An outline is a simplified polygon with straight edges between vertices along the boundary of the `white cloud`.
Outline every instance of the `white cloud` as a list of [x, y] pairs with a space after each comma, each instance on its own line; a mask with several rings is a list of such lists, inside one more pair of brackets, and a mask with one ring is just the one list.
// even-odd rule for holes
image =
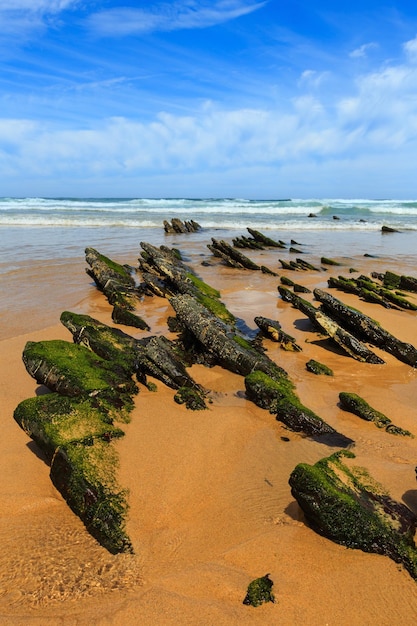
[[408, 41], [404, 44], [404, 49], [410, 61], [415, 62], [413, 63], [417, 62], [417, 37], [413, 39]]
[[319, 72], [310, 69], [302, 72], [299, 82], [299, 86], [303, 86], [305, 85], [316, 89], [320, 87], [325, 80], [329, 77], [329, 72], [325, 71]]
[[45, 14], [52, 13], [50, 14], [57, 13], [70, 7], [78, 4], [79, 0], [0, 0], [0, 12], [7, 11], [11, 11], [15, 12], [20, 11], [25, 11], [36, 12]]
[[27, 36], [44, 28], [48, 20], [55, 19], [64, 10], [75, 7], [79, 4], [80, 0], [0, 0], [0, 32], [3, 39], [3, 44], [11, 42], [10, 36], [17, 37], [13, 41], [13, 45], [21, 44]]
[[[318, 73], [305, 71], [299, 84], [299, 96], [290, 100], [278, 99], [274, 105], [228, 109], [207, 101], [188, 115], [159, 111], [149, 122], [139, 118], [111, 117], [66, 130], [50, 123], [0, 119], [0, 179], [37, 177], [39, 181], [85, 178], [116, 180], [155, 177], [172, 181], [176, 178], [188, 181], [220, 177], [224, 180], [241, 172], [253, 177], [255, 172], [277, 171], [308, 172], [324, 179], [333, 171], [342, 172], [344, 166], [364, 178], [377, 176], [372, 168], [377, 164], [379, 178], [389, 181], [394, 161], [398, 176], [401, 172], [401, 164], [410, 172], [417, 153], [417, 67], [409, 56], [417, 46], [417, 41], [413, 40], [404, 46], [406, 54], [403, 64], [384, 65], [376, 71], [364, 73], [353, 82], [345, 82], [342, 93], [328, 88], [326, 81], [319, 82], [313, 96], [310, 88]], [[321, 163], [322, 169], [315, 168], [314, 163]]]
[[197, 29], [210, 27], [252, 13], [265, 5], [267, 0], [248, 4], [245, 0], [218, 0], [215, 2], [178, 0], [174, 2], [156, 4], [145, 9], [122, 7], [99, 12], [90, 16], [89, 21], [90, 27], [98, 34], [106, 36], [121, 36], [131, 34], [139, 34], [157, 31], [169, 31], [185, 29]]
[[369, 51], [378, 47], [378, 44], [377, 44], [373, 42], [369, 42], [371, 43], [366, 43], [352, 51], [349, 55], [352, 58], [363, 58], [367, 56]]

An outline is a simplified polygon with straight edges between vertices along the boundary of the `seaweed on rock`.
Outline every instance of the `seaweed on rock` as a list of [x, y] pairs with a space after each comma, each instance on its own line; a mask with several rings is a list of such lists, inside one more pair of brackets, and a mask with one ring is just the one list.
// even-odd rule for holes
[[310, 436], [332, 435], [338, 446], [347, 446], [353, 444], [352, 440], [339, 433], [311, 410], [303, 405], [296, 394], [293, 383], [287, 378], [273, 379], [262, 371], [253, 371], [245, 377], [245, 385], [247, 397], [260, 407], [266, 409], [271, 413], [276, 415], [276, 419], [284, 423], [287, 427], [296, 432], [302, 432]]
[[388, 556], [396, 562], [401, 563], [414, 579], [417, 579], [417, 552], [414, 540], [417, 518], [407, 506], [392, 499], [369, 475], [363, 468], [349, 467], [344, 461], [355, 456], [351, 451], [343, 450], [319, 461], [313, 465], [303, 463], [296, 466], [290, 476], [289, 482], [292, 495], [296, 499], [312, 529], [330, 539], [347, 547]]
[[270, 602], [275, 603], [275, 598], [272, 591], [273, 585], [273, 581], [269, 578], [269, 574], [265, 575], [252, 581], [248, 586], [247, 592], [243, 602], [244, 605], [249, 605], [254, 607], [258, 607], [264, 603]]
[[118, 458], [111, 442], [125, 433], [113, 425], [115, 421], [127, 421], [129, 413], [133, 406], [133, 396], [139, 389], [123, 368], [116, 367], [84, 346], [59, 340], [41, 342], [28, 342], [22, 355], [27, 370], [39, 383], [44, 384], [55, 393], [39, 396], [21, 402], [15, 410], [14, 418], [24, 431], [40, 446], [51, 465], [50, 476], [54, 484], [94, 537], [112, 553], [133, 551], [132, 545], [125, 531], [125, 518], [127, 511], [126, 493], [118, 487], [115, 474]]
[[362, 398], [355, 393], [341, 392], [339, 395], [340, 404], [343, 409], [352, 413], [367, 421], [371, 421], [379, 428], [384, 429], [391, 434], [407, 436], [413, 437], [412, 433], [393, 424], [390, 418], [372, 407]]

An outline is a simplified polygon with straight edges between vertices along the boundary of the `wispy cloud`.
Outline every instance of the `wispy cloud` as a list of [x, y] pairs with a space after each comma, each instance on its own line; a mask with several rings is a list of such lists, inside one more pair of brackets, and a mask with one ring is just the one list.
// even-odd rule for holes
[[120, 36], [132, 34], [143, 34], [158, 31], [170, 31], [188, 29], [202, 29], [226, 22], [251, 13], [261, 8], [266, 4], [267, 0], [259, 2], [248, 2], [244, 0], [218, 0], [214, 2], [191, 0], [180, 0], [175, 2], [156, 4], [145, 9], [133, 8], [117, 8], [99, 12], [89, 16], [88, 23], [91, 29], [97, 34], [104, 36]]
[[79, 4], [80, 0], [0, 0], [0, 41], [6, 37], [12, 35], [16, 35], [17, 39], [12, 44], [22, 43], [28, 35], [45, 27], [50, 20], [56, 19], [59, 14], [68, 9], [74, 8]]
[[350, 52], [349, 56], [352, 58], [363, 58], [367, 57], [369, 51], [378, 48], [378, 44], [373, 42], [368, 43], [364, 44]]

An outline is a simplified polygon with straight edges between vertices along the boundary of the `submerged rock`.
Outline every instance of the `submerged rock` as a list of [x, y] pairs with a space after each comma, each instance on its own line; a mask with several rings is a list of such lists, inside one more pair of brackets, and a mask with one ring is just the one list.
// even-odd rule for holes
[[351, 451], [343, 450], [319, 461], [315, 465], [298, 464], [291, 474], [289, 481], [291, 492], [304, 513], [306, 520], [313, 530], [338, 543], [348, 547], [388, 556], [396, 562], [401, 563], [414, 579], [417, 579], [417, 552], [414, 540], [417, 518], [407, 506], [394, 500], [361, 468], [348, 466], [344, 461], [355, 456]]

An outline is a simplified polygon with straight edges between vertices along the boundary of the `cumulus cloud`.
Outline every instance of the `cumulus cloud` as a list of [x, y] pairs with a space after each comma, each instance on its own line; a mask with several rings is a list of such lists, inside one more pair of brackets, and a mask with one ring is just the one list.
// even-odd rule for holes
[[417, 61], [417, 37], [413, 39], [408, 41], [404, 44], [404, 49], [408, 57], [411, 62], [416, 63]]
[[168, 2], [151, 5], [145, 9], [124, 7], [111, 9], [95, 13], [89, 17], [88, 23], [94, 32], [103, 36], [120, 36], [132, 34], [141, 34], [159, 31], [170, 31], [186, 29], [198, 29], [210, 27], [249, 14], [265, 5], [266, 1], [248, 3], [246, 0], [218, 0], [214, 2], [191, 0], [178, 0], [174, 2]]
[[360, 162], [371, 176], [371, 166], [366, 164], [378, 163], [380, 177], [389, 179], [394, 160], [409, 168], [417, 151], [417, 66], [411, 57], [417, 49], [417, 39], [404, 44], [405, 57], [402, 63], [381, 66], [378, 70], [364, 73], [353, 81], [344, 83], [343, 92], [330, 90], [325, 81], [318, 84], [313, 96], [309, 85], [316, 73], [305, 72], [299, 86], [298, 98], [278, 100], [274, 106], [265, 104], [252, 107], [230, 108], [208, 101], [187, 115], [162, 110], [148, 120], [124, 116], [102, 119], [67, 130], [46, 122], [0, 120], [0, 176], [37, 176], [39, 180], [95, 176], [114, 178], [141, 176], [165, 176], [172, 180], [177, 174], [199, 177], [217, 173], [225, 178], [228, 172], [283, 169], [303, 170], [304, 164], [323, 163], [323, 177], [338, 163]]

